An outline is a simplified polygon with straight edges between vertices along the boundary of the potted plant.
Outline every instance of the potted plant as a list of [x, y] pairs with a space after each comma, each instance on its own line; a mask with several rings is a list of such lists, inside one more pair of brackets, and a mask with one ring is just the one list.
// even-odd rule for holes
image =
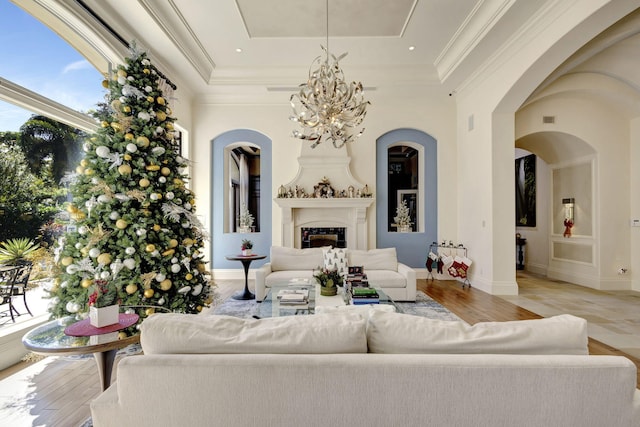
[[398, 205], [396, 209], [396, 215], [394, 218], [394, 222], [393, 226], [397, 227], [398, 232], [410, 232], [412, 223], [411, 219], [409, 215], [409, 209], [406, 204], [406, 200], [402, 200], [401, 204]]
[[245, 233], [249, 233], [254, 223], [254, 219], [252, 214], [249, 211], [245, 204], [243, 203], [240, 210], [239, 225], [238, 232]]
[[23, 238], [10, 239], [1, 243], [0, 244], [0, 264], [12, 265], [16, 265], [23, 261], [27, 261], [39, 249], [39, 245], [35, 243], [31, 240], [25, 237]]
[[90, 324], [98, 328], [114, 324], [119, 322], [119, 310], [117, 290], [114, 283], [104, 280], [95, 280], [93, 291], [89, 296], [89, 310]]
[[330, 270], [325, 268], [317, 270], [313, 276], [318, 282], [320, 286], [321, 295], [326, 296], [332, 296], [337, 294], [338, 285], [342, 284], [343, 279], [337, 269]]
[[241, 248], [243, 257], [244, 256], [248, 256], [252, 254], [253, 243], [251, 240], [247, 239], [243, 239], [242, 241]]

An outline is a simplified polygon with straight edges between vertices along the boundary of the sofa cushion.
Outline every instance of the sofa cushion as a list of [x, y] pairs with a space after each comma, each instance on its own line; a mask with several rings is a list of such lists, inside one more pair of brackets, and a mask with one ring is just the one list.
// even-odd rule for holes
[[245, 319], [222, 315], [196, 315], [169, 313], [156, 314], [146, 319], [141, 325], [141, 345], [145, 354], [200, 354], [204, 353], [221, 354], [255, 354], [259, 353], [282, 354], [349, 353], [367, 353], [366, 320], [359, 314], [345, 312], [326, 315], [294, 316], [258, 319]]
[[271, 271], [294, 270], [315, 270], [322, 267], [324, 262], [323, 255], [323, 247], [315, 248], [301, 249], [276, 246], [272, 246], [270, 252]]
[[283, 284], [296, 281], [301, 281], [304, 279], [308, 279], [308, 283], [317, 283], [317, 280], [313, 276], [313, 271], [311, 270], [300, 271], [292, 270], [282, 270], [273, 272], [265, 277], [265, 286], [270, 287], [277, 284]]
[[584, 355], [588, 354], [587, 321], [570, 315], [561, 315], [543, 319], [502, 322], [490, 322], [478, 323], [472, 326], [460, 321], [440, 321], [406, 314], [378, 312], [370, 313], [367, 329], [369, 351], [375, 353], [421, 353], [444, 354], [495, 354]]
[[347, 253], [349, 266], [364, 266], [364, 274], [368, 274], [368, 270], [388, 270], [397, 271], [397, 266], [398, 262], [395, 248], [380, 248], [382, 249], [360, 250], [348, 250]]
[[376, 311], [381, 311], [394, 313], [396, 310], [394, 306], [390, 304], [370, 304], [368, 305], [352, 305], [330, 306], [315, 306], [315, 314], [325, 314], [346, 313], [344, 312], [359, 314], [367, 320], [371, 312]]
[[342, 248], [327, 248], [323, 250], [324, 261], [323, 265], [325, 269], [332, 270], [337, 270], [340, 275], [346, 276], [347, 272], [347, 260], [346, 249]]
[[383, 288], [404, 288], [407, 286], [406, 281], [406, 277], [396, 271], [388, 270], [366, 270], [367, 278], [370, 285], [374, 287]]

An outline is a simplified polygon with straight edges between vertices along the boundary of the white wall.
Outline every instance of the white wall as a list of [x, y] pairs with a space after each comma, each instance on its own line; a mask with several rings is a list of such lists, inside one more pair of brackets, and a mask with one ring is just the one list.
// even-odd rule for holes
[[[516, 139], [532, 134], [549, 132], [570, 135], [590, 146], [595, 154], [593, 158], [593, 194], [588, 202], [592, 204], [593, 230], [580, 231], [576, 225], [572, 243], [593, 246], [594, 263], [589, 265], [553, 259], [553, 253], [550, 254], [548, 276], [599, 289], [629, 289], [631, 273], [624, 275], [618, 275], [619, 268], [630, 266], [631, 259], [630, 252], [631, 247], [629, 222], [630, 214], [631, 169], [630, 150], [630, 119], [616, 103], [597, 95], [589, 96], [583, 91], [576, 92], [576, 80], [570, 78], [558, 82], [546, 90], [553, 96], [540, 95], [539, 99], [519, 111], [517, 116]], [[551, 168], [565, 168], [577, 163], [592, 162], [590, 158], [576, 159], [571, 153], [584, 153], [584, 149], [573, 151], [558, 140], [558, 146], [544, 145], [540, 155], [544, 157], [554, 155], [548, 151], [552, 149], [564, 153], [565, 157], [555, 158]], [[593, 75], [591, 79], [581, 74], [579, 83], [585, 90], [601, 82], [602, 76]], [[550, 227], [548, 236], [551, 242], [561, 242], [563, 238]], [[542, 124], [542, 117], [550, 115], [557, 117], [554, 124]], [[550, 197], [548, 204], [553, 207], [554, 201]], [[533, 145], [529, 145], [528, 149], [534, 152]], [[563, 92], [562, 87], [571, 88]], [[577, 224], [581, 218], [576, 217]]]

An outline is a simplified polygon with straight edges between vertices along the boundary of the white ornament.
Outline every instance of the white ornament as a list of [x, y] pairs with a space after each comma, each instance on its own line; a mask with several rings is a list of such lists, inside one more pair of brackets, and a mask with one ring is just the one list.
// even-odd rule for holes
[[83, 243], [78, 242], [75, 244], [75, 248], [77, 249], [81, 249], [83, 245], [81, 244]]
[[161, 147], [154, 147], [152, 150], [153, 153], [157, 155], [161, 155], [165, 153], [165, 148]]
[[154, 91], [153, 90], [153, 88], [152, 87], [147, 85], [148, 86], [145, 86], [144, 90], [149, 93], [150, 92]]
[[67, 274], [73, 275], [79, 271], [78, 266], [74, 264], [70, 264], [72, 265], [67, 266], [66, 270]]
[[109, 218], [112, 220], [116, 220], [120, 218], [120, 214], [116, 211], [112, 211], [109, 215]]
[[126, 195], [121, 193], [118, 193], [114, 196], [120, 201], [121, 201], [125, 202], [130, 200], [130, 197]]
[[[127, 98], [125, 96], [121, 96], [119, 99], [122, 104], [126, 103], [127, 102]], [[123, 87], [123, 91], [124, 93], [124, 89]]]
[[177, 156], [176, 159], [177, 162], [181, 164], [182, 164], [186, 163], [186, 159], [185, 159], [181, 156]]
[[153, 193], [149, 196], [151, 200], [156, 201], [159, 199], [159, 195], [157, 193]]
[[128, 255], [133, 255], [136, 251], [134, 247], [128, 247], [125, 249], [125, 253]]
[[146, 229], [143, 229], [141, 228], [136, 230], [136, 234], [140, 237], [144, 236], [145, 234], [146, 236]]
[[190, 286], [186, 286], [181, 288], [177, 291], [177, 292], [181, 294], [184, 294], [188, 293], [191, 289], [191, 287]]
[[92, 178], [91, 182], [95, 185], [99, 184], [100, 183], [100, 179], [97, 177], [93, 177], [95, 178]]
[[68, 286], [68, 282], [66, 281], [65, 281], [61, 283], [60, 286], [62, 288], [66, 288]]
[[173, 192], [168, 192], [165, 194], [165, 198], [168, 200], [173, 200], [175, 196]]
[[78, 233], [82, 235], [86, 234], [88, 230], [86, 226], [83, 225], [78, 228]]
[[162, 297], [157, 301], [158, 305], [164, 305], [165, 301], [166, 300]]
[[141, 61], [142, 64], [147, 66], [151, 64], [150, 60], [146, 58]]
[[171, 272], [173, 273], [177, 273], [179, 272], [181, 268], [179, 264], [175, 263], [171, 265]]
[[85, 152], [89, 152], [91, 149], [91, 144], [87, 142], [83, 144], [83, 149]]
[[202, 284], [196, 284], [198, 285], [194, 286], [192, 293], [193, 296], [197, 296], [202, 292], [203, 286]]
[[110, 273], [107, 271], [102, 271], [100, 274], [100, 278], [104, 280], [108, 279], [110, 277]]
[[127, 81], [125, 77], [121, 76], [119, 76], [117, 80], [120, 85], [123, 85], [127, 83]]
[[155, 257], [159, 257], [160, 256], [160, 252], [157, 250], [156, 250], [152, 252], [151, 255], [151, 256]]
[[102, 195], [98, 196], [98, 202], [103, 203], [108, 203], [112, 201], [112, 197], [106, 194], [100, 194]]
[[131, 153], [135, 153], [137, 151], [137, 147], [136, 144], [132, 143], [128, 143], [130, 144], [127, 144], [126, 149], [128, 151]]
[[127, 80], [132, 81], [134, 81], [135, 80], [133, 76], [129, 76], [128, 75]]
[[139, 112], [138, 114], [138, 118], [145, 121], [149, 121], [151, 118], [150, 114], [146, 112]]
[[189, 202], [187, 202], [183, 205], [185, 209], [190, 210], [191, 210], [192, 206]]
[[161, 183], [165, 183], [166, 181], [166, 177], [162, 176], [161, 175], [158, 179], [159, 182]]
[[171, 263], [176, 264], [174, 263], [178, 263], [179, 260], [175, 257], [174, 256], [171, 260]]
[[79, 306], [77, 303], [70, 301], [65, 306], [67, 312], [71, 313], [75, 313], [78, 312], [79, 308]]
[[97, 248], [91, 248], [89, 252], [89, 256], [92, 258], [97, 258], [100, 254], [100, 250]]
[[98, 146], [95, 151], [97, 156], [101, 157], [102, 158], [106, 158], [110, 153], [110, 151], [108, 147], [103, 145], [99, 146]]
[[158, 273], [155, 277], [155, 279], [157, 282], [161, 282], [166, 279], [166, 275], [162, 273]]
[[136, 265], [136, 261], [132, 258], [126, 258], [123, 262], [124, 266], [130, 270], [131, 270], [135, 269]]

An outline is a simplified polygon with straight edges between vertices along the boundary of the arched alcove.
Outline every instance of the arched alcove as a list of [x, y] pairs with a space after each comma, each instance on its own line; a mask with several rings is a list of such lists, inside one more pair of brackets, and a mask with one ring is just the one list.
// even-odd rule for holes
[[[397, 129], [388, 132], [379, 137], [376, 142], [376, 163], [377, 167], [376, 186], [377, 247], [396, 247], [399, 261], [413, 267], [420, 268], [424, 265], [429, 244], [437, 240], [437, 144], [435, 139], [426, 133], [415, 129]], [[418, 168], [416, 192], [417, 208], [417, 227], [414, 232], [404, 233], [390, 230], [389, 226], [393, 221], [393, 212], [390, 213], [389, 206], [397, 201], [398, 193], [390, 195], [389, 175], [390, 163], [389, 159], [390, 147], [404, 146], [416, 151], [417, 159], [416, 163]]]
[[[237, 255], [240, 251], [241, 239], [248, 239], [254, 242], [254, 253], [268, 254], [272, 239], [271, 227], [272, 217], [272, 179], [271, 175], [272, 153], [272, 146], [270, 138], [263, 134], [256, 131], [244, 129], [237, 129], [221, 134], [212, 140], [211, 179], [212, 202], [211, 213], [212, 222], [211, 253], [212, 269], [236, 269], [241, 266], [236, 262], [226, 260], [225, 255]], [[229, 173], [228, 169], [230, 152], [239, 147], [254, 148], [260, 151], [260, 184], [257, 190], [257, 205], [253, 214], [257, 215], [257, 223], [261, 225], [257, 232], [245, 233], [238, 233], [233, 227], [229, 227], [229, 187]], [[265, 261], [255, 261], [252, 267], [261, 266]]]

